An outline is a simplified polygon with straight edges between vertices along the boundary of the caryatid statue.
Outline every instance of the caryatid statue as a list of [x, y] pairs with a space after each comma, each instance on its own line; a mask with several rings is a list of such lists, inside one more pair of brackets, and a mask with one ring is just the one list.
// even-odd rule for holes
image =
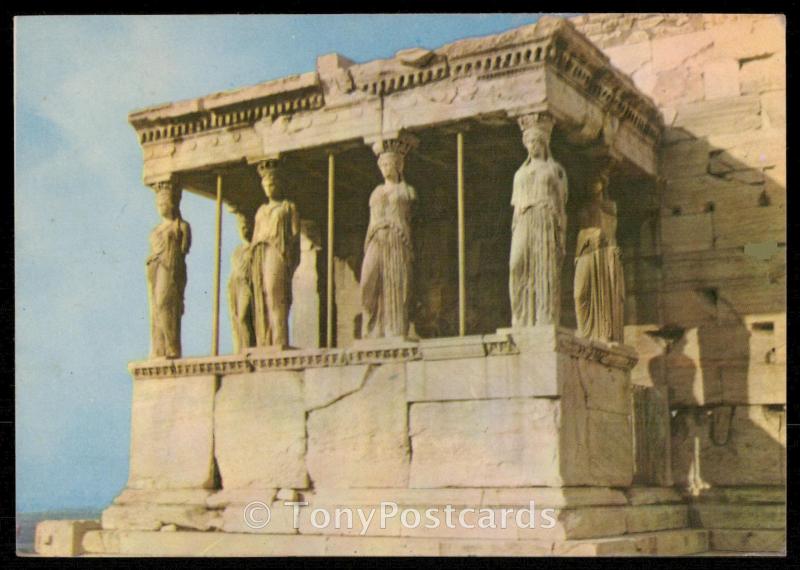
[[565, 251], [566, 223], [565, 205], [568, 197], [567, 176], [562, 166], [553, 159], [549, 146], [553, 123], [547, 115], [533, 114], [521, 117], [518, 122], [523, 134], [522, 139], [529, 156], [515, 174], [511, 204], [513, 208], [509, 287], [512, 315], [512, 327], [523, 327], [539, 325], [558, 325], [560, 314], [560, 274]]
[[418, 143], [417, 139], [408, 134], [403, 134], [398, 138], [379, 141], [373, 145], [373, 151], [378, 157], [378, 165], [385, 182], [374, 189], [369, 199], [370, 217], [364, 247], [364, 256], [361, 272], [360, 283], [363, 313], [363, 327], [362, 338], [405, 337], [409, 328], [409, 307], [412, 278], [413, 251], [411, 227], [412, 207], [416, 199], [415, 190], [405, 182], [403, 175], [405, 155]]
[[291, 304], [292, 278], [300, 258], [300, 222], [295, 204], [283, 196], [277, 160], [259, 162], [257, 169], [268, 201], [257, 209], [251, 247], [251, 271], [254, 296], [254, 321], [256, 346], [288, 347], [289, 343], [288, 317]]
[[151, 327], [151, 358], [179, 358], [181, 354], [181, 320], [184, 309], [184, 293], [187, 280], [187, 272], [185, 258], [189, 251], [191, 243], [190, 225], [181, 218], [179, 207], [181, 195], [181, 190], [170, 181], [157, 182], [153, 187], [155, 191], [157, 208], [163, 221], [149, 235], [150, 251], [146, 263], [146, 270]]
[[254, 226], [253, 217], [251, 212], [235, 211], [242, 243], [235, 248], [231, 260], [231, 272], [228, 284], [229, 313], [231, 319], [233, 343], [235, 352], [242, 352], [255, 344], [254, 305], [253, 283], [251, 271], [251, 242]]
[[594, 177], [589, 187], [590, 193], [589, 201], [580, 209], [578, 216], [579, 228], [575, 260], [574, 296], [578, 336], [612, 342], [623, 342], [625, 287], [620, 251], [616, 241], [617, 217], [616, 203], [607, 198], [606, 191], [609, 178], [608, 170], [604, 170]]

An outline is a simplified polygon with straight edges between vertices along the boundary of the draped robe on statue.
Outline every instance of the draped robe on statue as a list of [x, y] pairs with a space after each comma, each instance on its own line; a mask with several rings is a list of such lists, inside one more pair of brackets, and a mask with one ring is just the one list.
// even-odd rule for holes
[[255, 336], [253, 319], [254, 315], [254, 300], [251, 270], [251, 244], [240, 244], [234, 251], [231, 260], [232, 269], [228, 285], [229, 309], [232, 327], [234, 351], [239, 352], [254, 344]]
[[517, 327], [551, 324], [558, 325], [560, 313], [560, 270], [564, 255], [566, 223], [565, 205], [567, 198], [567, 179], [563, 168], [552, 159], [543, 160], [529, 157], [515, 174], [511, 204], [514, 208], [512, 227], [509, 288], [512, 313], [512, 326]]
[[181, 318], [184, 311], [184, 294], [187, 278], [185, 257], [190, 248], [191, 242], [190, 226], [179, 217], [161, 223], [150, 234], [150, 254], [147, 259], [146, 266], [151, 323], [151, 357], [161, 357], [176, 358], [181, 356], [181, 336], [180, 332]]
[[363, 338], [406, 336], [409, 326], [409, 303], [411, 284], [413, 256], [410, 222], [412, 204], [416, 199], [415, 190], [404, 182], [382, 184], [375, 189], [370, 198], [370, 219], [364, 248], [365, 252], [360, 279], [363, 314]]
[[288, 314], [291, 303], [292, 277], [299, 262], [299, 219], [295, 205], [287, 200], [273, 200], [261, 206], [256, 214], [251, 253], [252, 257], [251, 271], [254, 294], [254, 321], [257, 346], [288, 346], [289, 339], [288, 326]]
[[574, 296], [578, 335], [582, 337], [617, 342], [623, 342], [625, 286], [620, 251], [616, 244], [615, 236], [617, 223], [616, 203], [609, 201], [591, 203], [579, 213], [580, 230], [578, 236], [575, 263]]

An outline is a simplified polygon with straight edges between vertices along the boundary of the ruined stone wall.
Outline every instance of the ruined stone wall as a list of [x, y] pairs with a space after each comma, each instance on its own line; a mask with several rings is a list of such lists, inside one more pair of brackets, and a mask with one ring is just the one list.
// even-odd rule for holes
[[[660, 248], [653, 257], [660, 274], [660, 331], [644, 323], [626, 328], [626, 342], [637, 347], [642, 357], [633, 382], [665, 388], [672, 411], [672, 475], [676, 484], [687, 486], [700, 498], [724, 488], [748, 486], [749, 499], [725, 498], [737, 504], [708, 506], [701, 502], [696, 505], [697, 521], [710, 528], [774, 528], [783, 521], [774, 511], [775, 490], [763, 486], [785, 484], [786, 288], [786, 110], [785, 19], [769, 15], [728, 15], [596, 14], [572, 19], [576, 26], [607, 53], [613, 65], [631, 76], [639, 89], [651, 96], [662, 110], [667, 128], [661, 154]], [[718, 546], [744, 546], [747, 540], [735, 530], [716, 532]], [[765, 529], [757, 540], [770, 540]]]

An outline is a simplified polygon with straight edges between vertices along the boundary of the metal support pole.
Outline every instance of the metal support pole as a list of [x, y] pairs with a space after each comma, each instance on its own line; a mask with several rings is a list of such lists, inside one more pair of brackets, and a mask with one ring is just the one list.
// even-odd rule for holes
[[216, 246], [215, 255], [214, 278], [213, 316], [212, 331], [212, 356], [217, 356], [219, 353], [219, 327], [220, 305], [220, 284], [221, 262], [222, 220], [222, 174], [217, 174], [216, 212]]
[[463, 168], [463, 132], [457, 132], [457, 205], [458, 227], [458, 268], [459, 290], [459, 336], [464, 336], [466, 333], [466, 307], [465, 284], [465, 238], [464, 215], [464, 191]]
[[333, 348], [333, 319], [334, 297], [334, 205], [335, 173], [335, 162], [334, 155], [332, 152], [328, 154], [328, 195], [327, 218], [327, 280], [326, 303], [326, 343], [328, 348]]

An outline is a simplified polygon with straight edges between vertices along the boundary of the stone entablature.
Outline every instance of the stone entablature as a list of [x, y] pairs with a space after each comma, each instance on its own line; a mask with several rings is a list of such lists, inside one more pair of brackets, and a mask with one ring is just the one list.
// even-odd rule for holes
[[248, 125], [264, 117], [271, 117], [320, 107], [324, 104], [318, 75], [312, 72], [267, 82], [254, 86], [216, 94], [192, 100], [162, 105], [131, 113], [128, 120], [136, 129], [141, 144], [177, 139], [216, 129]]
[[264, 83], [239, 90], [142, 110], [129, 115], [144, 151], [144, 178], [148, 184], [179, 172], [222, 165], [302, 149], [342, 144], [361, 139], [369, 140], [400, 131], [450, 124], [480, 117], [504, 117], [509, 120], [527, 111], [547, 111], [585, 142], [602, 137], [608, 145], [618, 138], [616, 151], [650, 174], [656, 171], [655, 149], [663, 127], [660, 113], [650, 98], [638, 91], [629, 78], [611, 66], [607, 57], [564, 20], [545, 17], [535, 24], [492, 36], [458, 41], [435, 50], [413, 49], [400, 51], [394, 58], [355, 64], [335, 54], [319, 57], [317, 71]]
[[627, 371], [634, 367], [638, 359], [634, 350], [624, 345], [610, 345], [597, 341], [576, 337], [573, 331], [559, 327], [541, 343], [543, 330], [532, 329], [538, 341], [535, 347], [525, 344], [526, 333], [509, 331], [490, 335], [427, 339], [416, 342], [395, 343], [363, 342], [360, 346], [344, 349], [260, 350], [255, 348], [244, 354], [226, 356], [137, 361], [129, 364], [129, 370], [135, 380], [156, 379], [213, 374], [224, 375], [242, 374], [260, 371], [294, 370], [363, 364], [376, 364], [417, 360], [439, 360], [520, 354], [520, 346], [533, 351], [554, 350], [563, 354], [596, 362], [614, 368]]

